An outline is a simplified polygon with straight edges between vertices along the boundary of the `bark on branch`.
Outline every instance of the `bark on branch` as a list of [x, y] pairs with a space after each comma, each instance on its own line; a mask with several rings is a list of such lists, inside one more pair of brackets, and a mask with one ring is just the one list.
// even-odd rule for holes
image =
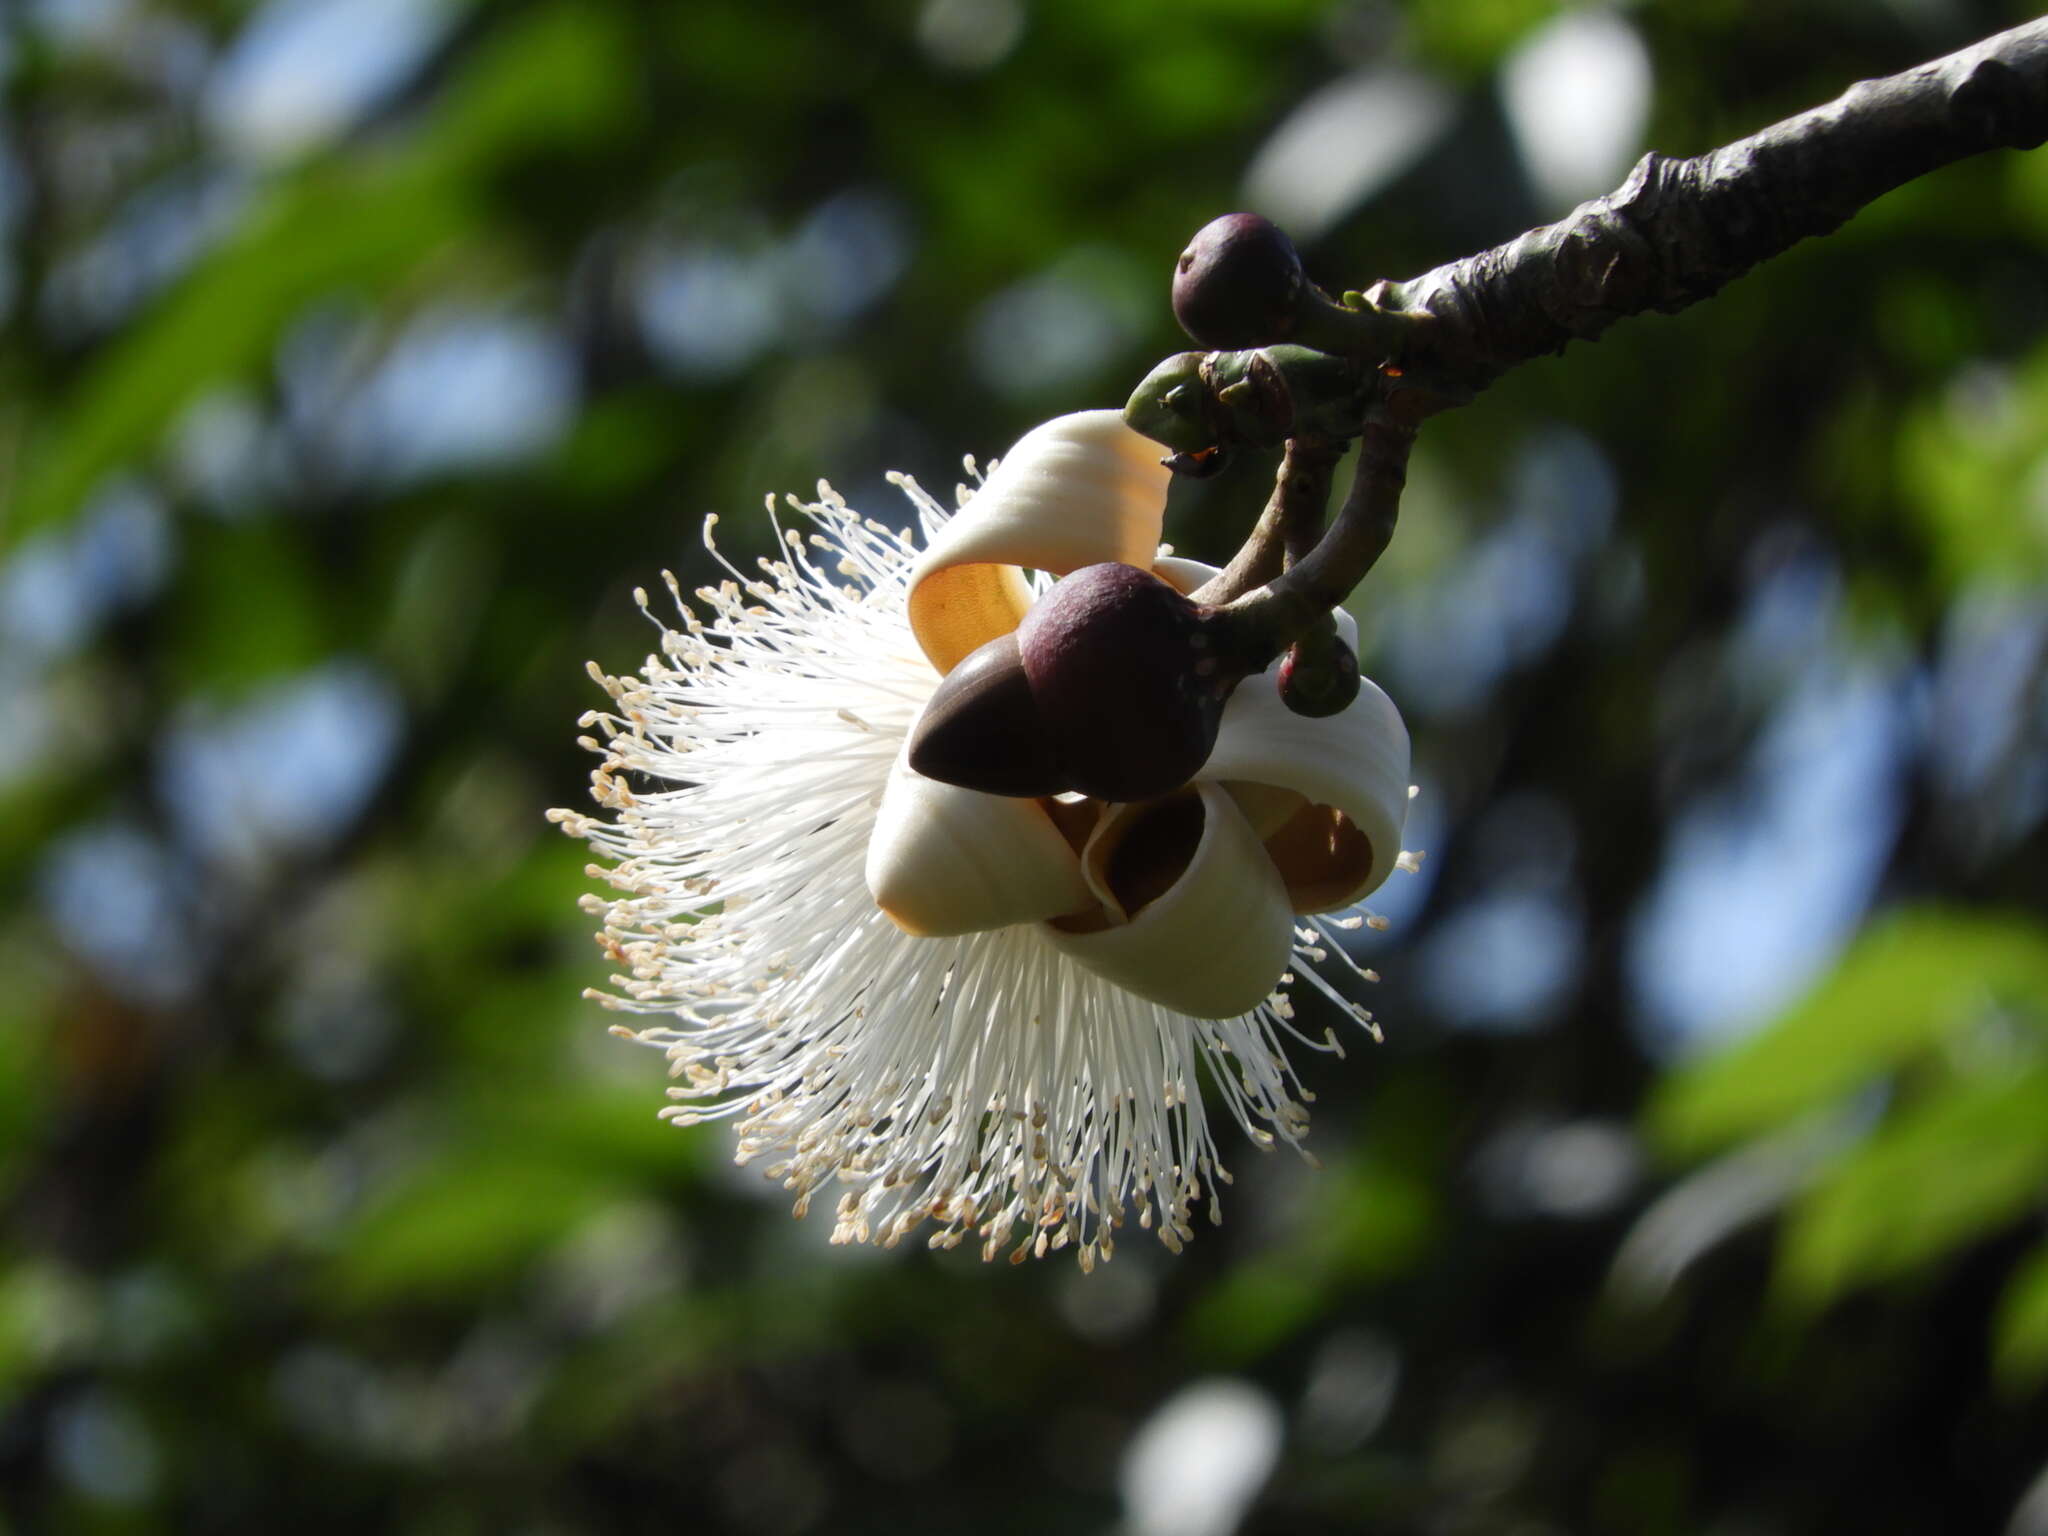
[[1426, 389], [1476, 391], [1515, 365], [1597, 336], [1617, 320], [1647, 311], [1676, 312], [1806, 237], [1830, 232], [1881, 194], [1951, 162], [1997, 147], [2033, 148], [2048, 138], [2048, 21], [2040, 19], [1894, 76], [1859, 82], [1835, 100], [1696, 158], [1645, 155], [1622, 188], [1575, 210], [1568, 218], [1404, 283], [1379, 283], [1367, 297], [1381, 310], [1428, 314], [1402, 359]]
[[[1288, 442], [1289, 452], [1265, 518], [1206, 601], [1223, 602], [1244, 654], [1263, 662], [1310, 635], [1378, 557], [1393, 532], [1409, 444], [1422, 419], [1465, 402], [1507, 370], [1644, 311], [1677, 312], [1806, 237], [1830, 232], [1880, 195], [1948, 163], [1997, 147], [2034, 148], [2048, 138], [2048, 19], [2029, 23], [1897, 75], [1860, 82], [1831, 102], [1690, 160], [1647, 154], [1619, 190], [1580, 207], [1565, 219], [1403, 283], [1381, 282], [1338, 303], [1305, 282], [1292, 284], [1294, 309], [1280, 311], [1266, 345], [1248, 350], [1181, 354], [1162, 363], [1136, 389], [1123, 413], [1134, 428], [1175, 451], [1167, 464], [1209, 463], [1217, 449]], [[1364, 446], [1351, 504], [1313, 550], [1300, 547], [1310, 520], [1300, 505], [1327, 496], [1329, 448], [1362, 433]], [[1319, 477], [1300, 474], [1311, 449], [1321, 456]], [[1293, 557], [1285, 574], [1275, 574], [1282, 541]]]

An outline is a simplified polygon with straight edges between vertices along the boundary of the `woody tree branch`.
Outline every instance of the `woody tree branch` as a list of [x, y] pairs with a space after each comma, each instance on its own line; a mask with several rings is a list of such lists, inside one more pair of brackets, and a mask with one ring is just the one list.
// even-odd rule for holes
[[1460, 391], [1475, 391], [1520, 363], [1598, 336], [1619, 319], [1649, 311], [1676, 313], [1803, 239], [1832, 231], [1877, 197], [1926, 173], [1989, 149], [2037, 147], [2048, 137], [2048, 20], [2037, 20], [1903, 73], [1857, 83], [1835, 100], [1701, 156], [1678, 160], [1647, 153], [1620, 189], [1578, 208], [1564, 219], [1401, 284], [1378, 284], [1367, 297], [1373, 309], [1429, 319], [1404, 331], [1403, 360], [1428, 381]]
[[[1246, 654], [1270, 656], [1298, 640], [1363, 577], [1392, 534], [1408, 444], [1422, 419], [1465, 402], [1511, 368], [1600, 334], [1631, 314], [1680, 311], [1805, 238], [1830, 232], [1885, 192], [1950, 163], [1997, 147], [2033, 148], [2048, 140], [2048, 18], [2023, 25], [1903, 73], [1857, 83], [1835, 100], [1692, 159], [1646, 154], [1622, 187], [1553, 223], [1405, 282], [1379, 282], [1338, 302], [1306, 281], [1287, 238], [1250, 215], [1230, 215], [1203, 230], [1182, 256], [1174, 292], [1176, 313], [1198, 341], [1239, 349], [1183, 354], [1162, 363], [1139, 386], [1124, 411], [1130, 425], [1174, 450], [1168, 465], [1211, 470], [1224, 449], [1251, 447], [1318, 445], [1376, 432], [1383, 444], [1358, 482], [1367, 488], [1313, 551], [1291, 543], [1291, 570], [1276, 580], [1269, 570], [1288, 473], [1284, 464], [1273, 505], [1233, 569], [1226, 617]], [[1298, 532], [1308, 518], [1298, 507], [1288, 522]], [[1268, 584], [1247, 591], [1253, 571]]]

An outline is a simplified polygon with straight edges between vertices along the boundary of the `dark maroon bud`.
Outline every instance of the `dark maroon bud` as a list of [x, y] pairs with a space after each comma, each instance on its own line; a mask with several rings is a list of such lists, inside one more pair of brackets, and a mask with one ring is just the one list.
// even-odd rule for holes
[[1188, 336], [1210, 350], [1242, 350], [1285, 341], [1295, 330], [1297, 304], [1306, 283], [1299, 257], [1291, 239], [1278, 227], [1257, 214], [1239, 212], [1217, 218], [1199, 230], [1179, 257], [1172, 289], [1173, 312]]
[[1051, 739], [1041, 725], [1014, 631], [989, 641], [965, 657], [941, 680], [912, 730], [908, 750], [908, 766], [928, 779], [994, 794], [1019, 797], [1047, 796], [1073, 788], [1058, 765]]
[[1018, 647], [1043, 729], [1075, 790], [1110, 801], [1141, 800], [1186, 784], [1205, 762], [1214, 746], [1223, 704], [1239, 675], [1220, 665], [1209, 613], [1151, 574], [1126, 564], [1107, 563], [1081, 568], [1062, 579], [1029, 610], [1017, 632]]
[[1322, 718], [1341, 713], [1358, 695], [1361, 680], [1354, 650], [1339, 636], [1334, 633], [1295, 643], [1284, 653], [1276, 679], [1281, 701], [1294, 713], [1312, 718]]

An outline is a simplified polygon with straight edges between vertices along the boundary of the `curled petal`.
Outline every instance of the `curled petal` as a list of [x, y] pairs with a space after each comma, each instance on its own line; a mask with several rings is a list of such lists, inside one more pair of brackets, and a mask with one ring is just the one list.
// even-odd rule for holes
[[1220, 573], [1220, 568], [1189, 558], [1161, 553], [1155, 556], [1151, 564], [1152, 573], [1184, 595], [1190, 594]]
[[1341, 714], [1319, 719], [1296, 715], [1282, 703], [1270, 671], [1241, 683], [1226, 706], [1217, 743], [1200, 777], [1206, 780], [1240, 781], [1294, 791], [1307, 805], [1267, 838], [1267, 847], [1286, 884], [1296, 912], [1335, 910], [1356, 901], [1383, 883], [1396, 864], [1408, 800], [1410, 753], [1408, 733], [1390, 699], [1369, 680], [1362, 680], [1358, 697]]
[[923, 653], [942, 674], [986, 642], [1016, 627], [1031, 602], [1032, 592], [1019, 567], [1065, 574], [1084, 566], [1111, 561], [1149, 568], [1158, 545], [1170, 473], [1158, 461], [1158, 446], [1131, 429], [1114, 409], [1060, 416], [1035, 428], [1018, 441], [959, 514], [940, 529], [911, 572], [908, 617]]
[[1151, 801], [1114, 803], [1090, 802], [1100, 808], [1080, 848], [1082, 872], [1099, 907], [1095, 912], [1059, 924], [1066, 932], [1089, 932], [1126, 923], [1175, 884], [1185, 872], [1199, 844], [1206, 814], [1198, 793], [1185, 789]]
[[[1096, 826], [1083, 855], [1094, 886], [1109, 897], [1097, 922], [1042, 923], [1036, 931], [1052, 946], [1109, 981], [1158, 1004], [1200, 1018], [1232, 1018], [1258, 1008], [1276, 987], [1292, 953], [1294, 915], [1285, 886], [1255, 832], [1220, 785], [1199, 783], [1182, 792], [1137, 805], [1117, 807]], [[1135, 912], [1125, 923], [1113, 921], [1123, 911]]]
[[983, 793], [937, 782], [914, 773], [900, 753], [891, 775], [868, 846], [865, 873], [870, 895], [900, 929], [917, 936], [953, 936], [1043, 920], [1090, 906], [1092, 896], [1076, 853], [1037, 801]]
[[1306, 797], [1297, 792], [1280, 786], [1245, 780], [1231, 780], [1224, 785], [1262, 843], [1276, 834], [1310, 804]]

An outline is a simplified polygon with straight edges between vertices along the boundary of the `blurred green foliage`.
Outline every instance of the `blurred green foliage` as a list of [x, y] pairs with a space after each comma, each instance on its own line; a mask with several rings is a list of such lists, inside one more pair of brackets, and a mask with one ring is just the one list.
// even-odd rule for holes
[[[874, 516], [900, 516], [888, 468], [942, 491], [1045, 414], [1117, 401], [1177, 340], [1166, 277], [1185, 236], [1247, 193], [1306, 105], [1394, 79], [1443, 118], [1399, 158], [1327, 135], [1307, 164], [1326, 217], [1305, 255], [1332, 287], [1413, 274], [1551, 216], [1502, 73], [1566, 7], [1506, 0], [1386, 4], [972, 0], [729, 3], [103, 0], [15, 6], [0, 24], [0, 1203], [0, 1531], [817, 1532], [1155, 1530], [1118, 1478], [1144, 1426], [1207, 1377], [1241, 1377], [1281, 1411], [1279, 1463], [1240, 1525], [1249, 1532], [2037, 1531], [2048, 1430], [2048, 590], [2048, 158], [2001, 154], [1924, 179], [1682, 316], [1642, 320], [1517, 374], [1423, 434], [1400, 538], [1357, 600], [1368, 662], [1413, 724], [1429, 861], [1365, 947], [1389, 1044], [1307, 1063], [1321, 1171], [1234, 1145], [1227, 1217], [1175, 1260], [1132, 1231], [1104, 1272], [832, 1249], [710, 1128], [662, 1127], [660, 1058], [606, 1037], [582, 854], [541, 820], [584, 794], [585, 658], [624, 670], [651, 642], [628, 594], [668, 565], [694, 585], [707, 510], [736, 554], [766, 548], [760, 497], [830, 479]], [[1620, 14], [1651, 69], [1646, 144], [1688, 154], [2026, 17], [2023, 7], [1961, 0], [1917, 7], [1642, 4]], [[1217, 558], [1261, 501], [1269, 464], [1176, 490], [1174, 542]]]

